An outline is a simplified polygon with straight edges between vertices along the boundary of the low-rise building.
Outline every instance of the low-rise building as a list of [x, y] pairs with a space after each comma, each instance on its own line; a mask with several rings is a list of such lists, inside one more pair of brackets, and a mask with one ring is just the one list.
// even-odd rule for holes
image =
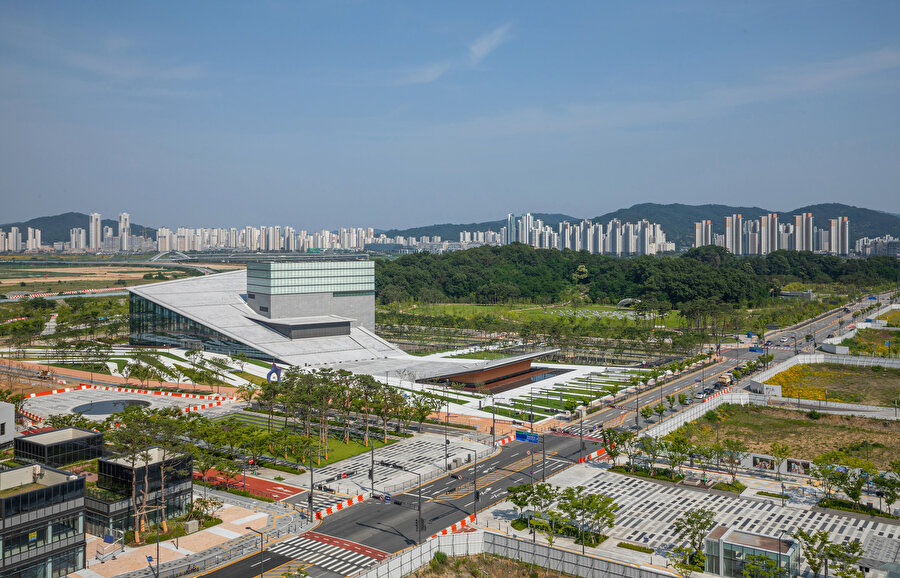
[[13, 404], [0, 402], [0, 447], [4, 447], [13, 441], [16, 432], [15, 423], [15, 408]]
[[192, 456], [171, 453], [166, 456], [160, 447], [152, 447], [147, 450], [147, 455], [139, 458], [133, 463], [129, 458], [99, 459], [98, 464], [98, 479], [96, 487], [89, 488], [86, 501], [87, 509], [87, 532], [100, 536], [111, 534], [111, 530], [125, 531], [134, 529], [134, 510], [131, 497], [133, 485], [137, 496], [138, 508], [142, 508], [145, 502], [144, 489], [147, 488], [146, 499], [148, 521], [152, 524], [162, 519], [163, 511], [166, 519], [180, 516], [191, 509], [193, 485], [192, 476]]
[[103, 444], [103, 433], [74, 427], [69, 427], [19, 437], [14, 440], [14, 457], [16, 461], [21, 462], [41, 463], [53, 467], [60, 467], [78, 462], [95, 459], [102, 456]]
[[2, 552], [0, 559], [0, 575], [6, 578], [49, 577], [65, 576], [84, 568], [85, 556], [84, 516], [85, 512], [85, 479], [81, 477], [38, 464], [32, 464], [0, 472], [0, 548]]
[[705, 571], [712, 574], [733, 578], [743, 578], [745, 565], [750, 557], [762, 557], [775, 561], [788, 578], [799, 576], [800, 566], [800, 547], [795, 541], [783, 538], [783, 536], [773, 537], [739, 530], [725, 526], [717, 526], [705, 537], [705, 550], [706, 554]]

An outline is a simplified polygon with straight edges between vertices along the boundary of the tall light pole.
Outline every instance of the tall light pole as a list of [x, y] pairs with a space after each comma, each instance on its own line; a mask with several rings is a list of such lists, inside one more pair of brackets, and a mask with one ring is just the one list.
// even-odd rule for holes
[[260, 557], [260, 570], [259, 577], [262, 578], [264, 571], [264, 564], [262, 559], [263, 555], [264, 544], [263, 540], [265, 535], [260, 531], [254, 529], [248, 526], [244, 528], [260, 535], [260, 551], [259, 549]]
[[474, 487], [473, 496], [473, 516], [477, 524], [477, 507], [478, 499], [479, 495], [477, 487], [477, 452], [472, 452], [473, 460], [473, 483]]

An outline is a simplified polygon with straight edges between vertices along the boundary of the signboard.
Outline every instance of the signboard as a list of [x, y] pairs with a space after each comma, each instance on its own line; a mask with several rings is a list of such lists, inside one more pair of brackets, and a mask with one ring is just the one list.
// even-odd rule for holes
[[28, 541], [29, 543], [33, 542], [37, 540], [37, 531], [33, 531], [28, 534]]
[[392, 502], [391, 501], [391, 496], [389, 495], [384, 495], [383, 497], [385, 502], [388, 503]]
[[539, 435], [535, 433], [526, 432], [522, 431], [516, 431], [515, 440], [518, 441], [523, 441], [536, 444], [539, 443]]
[[764, 352], [764, 349], [759, 347], [750, 347], [749, 350], [749, 352], [756, 353], [760, 353]]
[[346, 479], [347, 475], [346, 471], [345, 473], [344, 471], [341, 475], [342, 480], [343, 479]]

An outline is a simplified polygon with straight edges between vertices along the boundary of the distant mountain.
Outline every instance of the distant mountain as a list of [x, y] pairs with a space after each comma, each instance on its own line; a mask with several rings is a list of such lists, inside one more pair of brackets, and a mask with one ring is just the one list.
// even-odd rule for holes
[[690, 247], [693, 242], [694, 223], [703, 220], [711, 220], [715, 231], [724, 230], [724, 217], [734, 214], [741, 214], [744, 220], [754, 219], [771, 212], [758, 207], [735, 207], [717, 204], [697, 205], [643, 203], [595, 217], [592, 221], [604, 224], [614, 218], [624, 222], [635, 222], [644, 219], [661, 225], [667, 239], [675, 242], [678, 248]]
[[[506, 226], [506, 219], [502, 220], [463, 224], [437, 224], [428, 226], [406, 229], [394, 229], [383, 231], [386, 236], [393, 237], [400, 235], [407, 237], [433, 236], [438, 235], [444, 240], [458, 241], [460, 231], [486, 231], [490, 230], [499, 232], [501, 227]], [[555, 227], [562, 221], [577, 222], [583, 219], [561, 214], [532, 213], [535, 219], [541, 219], [547, 225]]]
[[[24, 237], [28, 227], [36, 228], [41, 230], [43, 244], [50, 244], [60, 241], [69, 242], [69, 231], [73, 228], [82, 228], [87, 231], [89, 227], [89, 215], [76, 212], [67, 212], [59, 215], [40, 217], [23, 222], [0, 224], [0, 229], [8, 232], [11, 227], [18, 227]], [[156, 229], [132, 223], [131, 228], [132, 235], [141, 235], [145, 233], [152, 239], [156, 239]], [[113, 228], [114, 234], [118, 234], [118, 221], [111, 219], [101, 219], [101, 227], [109, 226]]]

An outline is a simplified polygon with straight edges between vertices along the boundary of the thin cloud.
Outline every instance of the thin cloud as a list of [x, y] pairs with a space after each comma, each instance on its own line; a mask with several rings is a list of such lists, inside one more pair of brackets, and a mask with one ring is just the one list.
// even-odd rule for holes
[[399, 79], [390, 84], [398, 85], [428, 84], [437, 81], [453, 71], [468, 69], [478, 65], [500, 46], [510, 39], [511, 24], [507, 23], [479, 37], [468, 46], [468, 55], [464, 57], [433, 62], [404, 72], [398, 75]]
[[532, 107], [519, 109], [499, 116], [477, 118], [458, 124], [444, 127], [447, 131], [460, 136], [505, 136], [535, 133], [552, 133], [658, 125], [688, 121], [719, 115], [744, 106], [790, 99], [854, 86], [867, 76], [900, 69], [900, 49], [889, 48], [830, 61], [781, 70], [753, 84], [717, 88], [678, 101], [609, 102], [570, 104], [550, 108]]
[[496, 49], [510, 39], [510, 34], [511, 24], [507, 23], [480, 37], [473, 42], [469, 47], [469, 57], [472, 64], [478, 64], [488, 56]]

